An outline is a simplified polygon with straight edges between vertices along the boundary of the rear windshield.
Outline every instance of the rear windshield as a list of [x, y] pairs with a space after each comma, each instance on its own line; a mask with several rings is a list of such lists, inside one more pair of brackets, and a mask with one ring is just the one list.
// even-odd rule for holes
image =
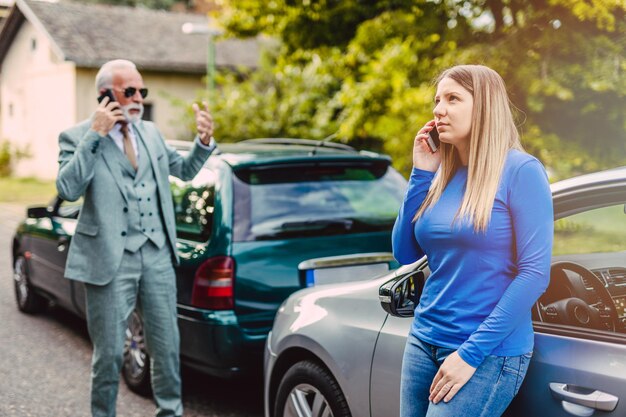
[[344, 164], [333, 163], [306, 166], [276, 167], [261, 169], [237, 170], [235, 180], [234, 241], [265, 240], [391, 230], [406, 189], [406, 182], [403, 177], [386, 163]]

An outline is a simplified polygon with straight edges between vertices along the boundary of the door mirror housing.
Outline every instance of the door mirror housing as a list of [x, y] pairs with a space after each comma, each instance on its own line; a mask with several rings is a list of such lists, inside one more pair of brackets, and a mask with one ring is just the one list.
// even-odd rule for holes
[[421, 270], [397, 277], [383, 284], [379, 289], [379, 300], [383, 309], [389, 314], [396, 317], [413, 317], [415, 308], [419, 302], [425, 279], [425, 273]]
[[27, 217], [37, 219], [41, 218], [50, 217], [52, 213], [51, 212], [49, 208], [50, 207], [35, 206], [33, 207], [28, 207], [27, 210]]
[[32, 206], [27, 208], [27, 217], [36, 219], [49, 217], [50, 218], [57, 215], [60, 206], [63, 201], [58, 195], [46, 206]]

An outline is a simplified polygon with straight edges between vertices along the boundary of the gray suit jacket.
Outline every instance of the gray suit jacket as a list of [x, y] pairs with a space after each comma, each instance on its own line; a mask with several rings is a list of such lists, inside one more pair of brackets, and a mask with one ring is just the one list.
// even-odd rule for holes
[[[68, 201], [74, 201], [83, 196], [84, 201], [69, 251], [65, 272], [67, 278], [97, 285], [105, 285], [113, 279], [121, 263], [128, 228], [127, 209], [127, 199], [122, 184], [122, 176], [115, 152], [121, 152], [110, 137], [101, 138], [95, 131], [90, 130], [91, 120], [87, 120], [61, 133], [59, 137], [59, 169], [56, 185], [60, 197]], [[173, 175], [184, 180], [190, 180], [198, 173], [211, 152], [195, 144], [188, 156], [183, 157], [165, 142], [160, 132], [152, 122], [143, 121], [136, 125], [136, 130], [144, 141], [148, 154], [139, 157], [149, 157], [156, 180], [161, 212], [169, 243], [176, 255], [176, 239], [173, 203], [169, 186], [168, 176]]]

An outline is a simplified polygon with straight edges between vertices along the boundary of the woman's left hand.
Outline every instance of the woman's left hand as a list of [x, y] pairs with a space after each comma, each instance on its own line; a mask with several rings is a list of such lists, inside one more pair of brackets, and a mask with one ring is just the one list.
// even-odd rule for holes
[[446, 358], [440, 367], [431, 385], [429, 400], [436, 404], [443, 399], [447, 404], [456, 394], [469, 380], [477, 369], [466, 363], [458, 354], [456, 350]]

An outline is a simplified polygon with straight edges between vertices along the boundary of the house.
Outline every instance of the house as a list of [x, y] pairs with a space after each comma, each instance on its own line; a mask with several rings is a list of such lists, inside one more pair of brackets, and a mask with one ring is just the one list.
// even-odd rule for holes
[[[155, 121], [167, 139], [191, 139], [189, 130], [180, 123], [184, 110], [180, 103], [191, 103], [206, 85], [202, 79], [206, 76], [209, 35], [183, 34], [182, 25], [188, 23], [207, 28], [207, 16], [202, 14], [177, 13], [119, 6], [26, 0], [16, 0], [0, 31], [0, 142], [8, 140], [15, 149], [28, 149], [31, 156], [13, 166], [15, 175], [53, 179], [57, 173], [58, 134], [63, 130], [90, 116], [97, 105], [94, 79], [99, 67], [108, 60], [120, 58], [128, 59], [136, 63], [149, 90], [144, 118]], [[257, 40], [225, 40], [215, 43], [215, 64], [217, 68], [255, 67], [258, 63], [259, 47]]]
[[13, 4], [13, 0], [0, 0], [0, 32], [6, 18], [9, 14], [11, 8]]

